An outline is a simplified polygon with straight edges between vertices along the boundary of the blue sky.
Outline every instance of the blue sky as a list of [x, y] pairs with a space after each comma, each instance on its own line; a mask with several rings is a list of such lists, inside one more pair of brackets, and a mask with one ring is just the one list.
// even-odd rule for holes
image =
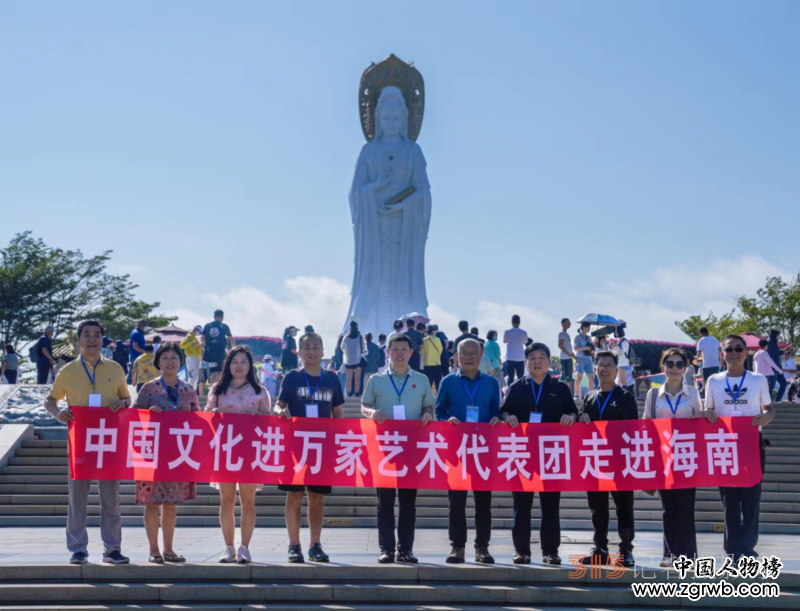
[[234, 333], [275, 334], [285, 325], [313, 323], [330, 334], [344, 322], [354, 255], [346, 196], [362, 138], [357, 112], [357, 87], [362, 70], [391, 53], [416, 64], [425, 78], [427, 103], [420, 143], [426, 156], [433, 197], [433, 218], [427, 250], [427, 280], [431, 311], [446, 327], [462, 316], [487, 328], [506, 326], [509, 315], [519, 311], [538, 337], [555, 344], [556, 320], [602, 309], [629, 321], [633, 337], [681, 340], [674, 318], [731, 306], [736, 295], [756, 290], [768, 274], [796, 274], [800, 266], [795, 230], [800, 220], [800, 4], [793, 2], [236, 2], [5, 2], [0, 7], [0, 243], [28, 228], [51, 244], [95, 252], [114, 249], [114, 271], [130, 272], [144, 298], [160, 301], [185, 324], [206, 321], [217, 304], [225, 307]]

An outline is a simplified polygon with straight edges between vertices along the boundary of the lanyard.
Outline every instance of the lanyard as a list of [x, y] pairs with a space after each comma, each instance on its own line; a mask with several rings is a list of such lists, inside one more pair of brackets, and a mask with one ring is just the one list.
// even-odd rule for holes
[[[613, 389], [608, 394], [605, 400], [600, 408], [600, 417], [602, 418], [604, 411], [609, 400], [617, 386], [615, 385]], [[599, 401], [599, 390], [598, 392], [598, 403]]]
[[316, 394], [320, 386], [324, 376], [324, 371], [321, 372], [319, 381], [314, 389], [312, 390], [310, 382], [305, 369], [303, 369], [303, 374], [308, 388], [310, 393], [309, 400], [313, 401]]
[[538, 405], [542, 392], [544, 380], [540, 386], [538, 396], [536, 392], [533, 378], [530, 378], [531, 386], [534, 399], [535, 403], [536, 411], [538, 411]]
[[668, 394], [665, 391], [665, 396], [669, 405], [670, 408], [673, 415], [675, 415], [680, 404], [682, 396], [682, 393], [679, 394], [678, 397], [676, 404], [674, 408]]
[[403, 384], [399, 392], [393, 378], [393, 376], [390, 372], [389, 377], [391, 382], [398, 396], [398, 402], [400, 402], [402, 393], [403, 392], [410, 377], [410, 374], [407, 375]]
[[179, 394], [180, 386], [180, 380], [178, 380], [178, 384], [175, 393], [175, 401], [172, 401], [170, 396], [169, 389], [163, 379], [163, 377], [159, 378], [166, 393], [168, 399], [173, 405], [175, 411], [177, 411], [178, 398]]
[[465, 383], [462, 376], [462, 382], [469, 397], [471, 403], [469, 404], [474, 405], [474, 399], [480, 386], [481, 380], [480, 376], [477, 378], [477, 382], [474, 391], [470, 392], [471, 380]]
[[734, 401], [735, 402], [738, 400], [739, 396], [743, 389], [745, 379], [747, 371], [745, 370], [742, 377], [739, 387], [735, 395], [734, 395], [729, 383], [727, 373], [726, 376], [726, 383], [729, 394]]
[[82, 364], [87, 376], [92, 384], [94, 392], [95, 388], [95, 383], [97, 372], [97, 365], [99, 365], [102, 359], [97, 361], [98, 362], [94, 369], [94, 375], [90, 375], [88, 369], [84, 360], [81, 355], [81, 360]]

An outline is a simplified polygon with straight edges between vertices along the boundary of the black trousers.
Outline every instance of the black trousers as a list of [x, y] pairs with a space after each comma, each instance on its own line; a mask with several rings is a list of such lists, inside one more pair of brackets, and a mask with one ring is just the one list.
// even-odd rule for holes
[[[634, 527], [634, 491], [611, 491], [610, 493], [615, 503], [618, 526], [618, 533], [621, 541], [619, 548], [621, 552], [630, 552], [634, 548], [632, 543], [635, 534]], [[603, 491], [601, 492], [587, 492], [588, 503], [591, 511], [594, 530], [594, 544], [596, 548], [608, 550], [609, 504], [608, 496], [609, 492]]]
[[[415, 528], [417, 489], [376, 488], [378, 502], [377, 519], [379, 534], [379, 546], [381, 551], [392, 553], [396, 551], [407, 552], [413, 551]], [[394, 510], [395, 498], [399, 498], [399, 516], [397, 526], [397, 543], [395, 536], [395, 515]]]
[[686, 489], [659, 490], [663, 512], [663, 557], [684, 555], [688, 558], [694, 558], [697, 554], [697, 546], [695, 524], [695, 510], [696, 488], [684, 488]]
[[421, 373], [423, 372], [421, 364], [421, 358], [420, 353], [415, 351], [409, 359], [409, 365], [412, 369]]
[[[560, 517], [559, 513], [560, 501], [560, 492], [539, 492], [542, 517], [540, 531], [541, 546], [543, 555], [556, 555], [560, 544]], [[512, 528], [512, 539], [516, 553], [531, 556], [531, 513], [534, 497], [534, 492], [512, 492], [514, 510]]]
[[[468, 491], [462, 490], [449, 490], [448, 494], [449, 502], [449, 535], [452, 547], [466, 548], [467, 536], [466, 508]], [[475, 504], [475, 524], [476, 530], [475, 547], [488, 547], [490, 542], [492, 526], [491, 507], [492, 491], [483, 491], [477, 490], [472, 492]]]
[[513, 361], [507, 360], [507, 369], [508, 381], [509, 387], [513, 383], [515, 374], [517, 378], [524, 378], [524, 361]]
[[[759, 533], [759, 521], [761, 490], [762, 486], [760, 481], [757, 485], [747, 488], [719, 487], [724, 510], [724, 547], [726, 554], [754, 556]], [[765, 466], [765, 446], [762, 434], [760, 432], [760, 457], [763, 473]]]
[[52, 366], [49, 361], [37, 361], [37, 384], [42, 385], [48, 383], [48, 379], [49, 375], [52, 370]]
[[426, 376], [427, 376], [432, 387], [439, 388], [442, 378], [442, 369], [440, 364], [435, 366], [424, 366], [424, 372]]

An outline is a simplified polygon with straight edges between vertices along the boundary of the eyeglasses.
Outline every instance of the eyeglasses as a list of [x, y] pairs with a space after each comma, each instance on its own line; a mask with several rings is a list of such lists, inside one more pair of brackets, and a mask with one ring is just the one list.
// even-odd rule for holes
[[686, 365], [682, 360], [680, 361], [666, 361], [665, 363], [665, 368], [683, 369], [687, 366]]
[[724, 349], [724, 353], [729, 354], [734, 352], [738, 353], [741, 353], [745, 351], [745, 348], [741, 346], [731, 347], [729, 346]]

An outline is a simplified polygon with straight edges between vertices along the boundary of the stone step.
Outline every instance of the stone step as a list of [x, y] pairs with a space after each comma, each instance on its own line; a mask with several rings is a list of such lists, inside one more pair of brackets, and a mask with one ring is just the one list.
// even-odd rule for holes
[[[588, 571], [581, 579], [569, 579], [569, 568], [497, 567], [424, 565], [410, 566], [336, 566], [248, 565], [209, 570], [220, 565], [204, 565], [122, 566], [85, 565], [78, 573], [61, 570], [71, 568], [63, 565], [52, 567], [15, 566], [13, 571], [0, 569], [0, 599], [4, 604], [45, 605], [112, 604], [123, 605], [182, 605], [221, 603], [241, 605], [249, 603], [297, 604], [308, 603], [343, 609], [362, 604], [401, 605], [461, 605], [502, 607], [508, 604], [518, 609], [527, 605], [568, 607], [596, 605], [600, 598], [604, 608], [626, 607], [660, 609], [674, 604], [674, 599], [636, 598], [630, 588], [635, 573], [627, 569], [617, 581], [603, 577], [590, 580]], [[797, 576], [783, 573], [778, 580], [781, 597], [758, 599], [758, 606], [763, 609], [796, 608], [800, 591]], [[744, 598], [729, 598], [724, 600], [725, 608], [751, 608], [754, 601]], [[715, 608], [723, 601], [702, 599], [693, 608]]]
[[[67, 505], [0, 505], [0, 516], [4, 517], [53, 516], [67, 516]], [[338, 507], [326, 511], [326, 518], [364, 518], [374, 523], [376, 516], [376, 509], [372, 507]], [[200, 505], [182, 505], [178, 511], [181, 518], [210, 518], [216, 522], [219, 510], [218, 506]], [[760, 523], [800, 524], [800, 513], [767, 512], [762, 507]], [[447, 525], [449, 509], [445, 507], [441, 508], [421, 507], [417, 506], [416, 510], [417, 520], [429, 518], [441, 520], [443, 526]], [[561, 507], [560, 514], [562, 520], [589, 520], [591, 515], [588, 506], [577, 508]], [[635, 507], [635, 518], [637, 523], [646, 521], [661, 522], [662, 514], [660, 507], [649, 509]], [[720, 522], [724, 520], [722, 508], [720, 504], [715, 511], [696, 511], [696, 522]], [[501, 528], [513, 518], [513, 508], [494, 508], [492, 512], [493, 521]], [[283, 519], [284, 509], [278, 506], [258, 506], [256, 512], [258, 517]], [[121, 516], [131, 516], [141, 519], [142, 508], [135, 505], [127, 505], [120, 508]], [[87, 515], [100, 516], [100, 505], [89, 505]], [[536, 507], [533, 511], [533, 518], [541, 518], [541, 512]], [[236, 514], [240, 511], [237, 505]], [[303, 515], [307, 514], [304, 507]]]
[[[36, 495], [68, 495], [68, 486], [64, 477], [56, 484], [29, 484], [24, 483], [6, 484], [0, 484], [0, 494], [7, 495], [23, 495], [27, 494]], [[786, 502], [797, 502], [800, 497], [800, 484], [764, 482], [762, 486], [762, 500], [770, 500]], [[374, 489], [368, 488], [358, 488], [336, 487], [333, 496], [346, 495], [375, 497]], [[447, 491], [435, 490], [419, 490], [418, 502], [431, 498], [447, 498]], [[698, 500], [711, 500], [719, 498], [718, 488], [700, 488], [698, 492]], [[269, 485], [264, 487], [256, 498], [261, 498], [272, 495], [285, 498], [285, 493], [279, 491], [275, 485]], [[197, 493], [218, 496], [218, 490], [206, 484], [198, 484]], [[132, 482], [123, 482], [120, 486], [120, 494], [135, 494], [135, 487]], [[562, 499], [569, 498], [585, 498], [585, 492], [562, 492]], [[511, 501], [511, 492], [495, 492], [493, 496]], [[635, 498], [646, 500], [651, 497], [637, 490]], [[95, 483], [90, 489], [90, 494], [95, 496], [99, 492]]]
[[[9, 527], [38, 527], [45, 526], [62, 528], [66, 526], [67, 516], [3, 516], [3, 525]], [[759, 529], [760, 534], [800, 534], [800, 524], [792, 523], [774, 523], [760, 522]], [[220, 528], [217, 517], [193, 517], [183, 516], [179, 513], [177, 519], [178, 527], [199, 527]], [[335, 521], [325, 523], [329, 527], [375, 528], [376, 517], [353, 517], [348, 524], [344, 525]], [[444, 518], [419, 518], [416, 522], [417, 530], [426, 529], [448, 529], [448, 521]], [[565, 529], [592, 531], [592, 521], [588, 517], [584, 519], [561, 519], [561, 527]], [[255, 524], [260, 528], [285, 528], [284, 517], [258, 517]], [[662, 520], [636, 520], [637, 531], [663, 532]], [[695, 524], [696, 532], [701, 533], [719, 532], [722, 522], [699, 522]], [[121, 522], [124, 527], [142, 527], [142, 516], [123, 516]], [[493, 529], [511, 529], [512, 519], [493, 520]], [[91, 527], [100, 527], [100, 516], [88, 516], [87, 525]], [[531, 521], [534, 529], [540, 528], [540, 520], [536, 518]], [[609, 527], [612, 532], [616, 530], [616, 520], [611, 518]], [[468, 526], [474, 529], [474, 520], [467, 519]], [[308, 527], [307, 521], [303, 518], [303, 527]], [[240, 526], [238, 518], [235, 523]]]
[[[16, 508], [16, 511], [4, 510], [6, 514], [35, 512], [35, 507], [66, 507], [68, 503], [68, 495], [0, 495], [0, 507]], [[368, 497], [339, 497], [334, 493], [325, 499], [326, 514], [331, 517], [356, 508], [367, 508], [374, 512], [377, 506], [376, 500]], [[761, 512], [800, 513], [800, 497], [794, 502], [771, 501], [767, 498], [767, 494], [762, 495]], [[660, 512], [662, 508], [660, 498], [643, 495], [636, 497], [635, 503], [638, 510]], [[257, 508], [274, 507], [283, 511], [285, 500], [284, 496], [262, 494], [256, 497]], [[216, 511], [219, 506], [219, 496], [201, 495], [196, 499], [184, 503], [181, 507], [209, 507]], [[721, 507], [720, 495], [716, 494], [697, 501], [695, 506], [697, 511], [719, 511]], [[587, 501], [585, 495], [581, 497], [562, 497], [560, 504], [561, 509], [587, 509]], [[417, 497], [417, 508], [445, 508], [449, 507], [447, 498], [431, 498]], [[510, 498], [492, 498], [492, 507], [496, 510], [510, 510], [512, 506]], [[135, 506], [135, 495], [123, 494], [119, 496], [121, 507]], [[91, 494], [88, 498], [88, 506], [99, 506], [99, 495]], [[467, 508], [474, 508], [474, 501], [469, 497], [467, 503]], [[535, 510], [539, 508], [539, 500], [536, 496], [533, 506]], [[307, 510], [304, 504], [303, 511]]]

